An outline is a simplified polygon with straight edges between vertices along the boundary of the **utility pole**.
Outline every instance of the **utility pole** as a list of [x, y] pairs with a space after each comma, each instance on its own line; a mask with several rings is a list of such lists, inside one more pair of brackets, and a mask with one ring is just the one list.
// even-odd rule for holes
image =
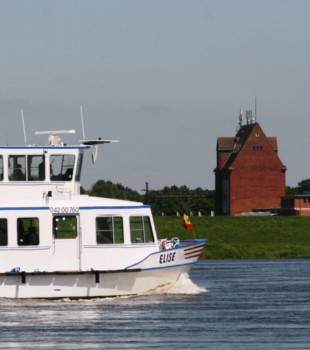
[[149, 187], [149, 183], [147, 182], [145, 182], [145, 188], [142, 190], [145, 192], [144, 199], [144, 203], [147, 204], [148, 202], [148, 197]]

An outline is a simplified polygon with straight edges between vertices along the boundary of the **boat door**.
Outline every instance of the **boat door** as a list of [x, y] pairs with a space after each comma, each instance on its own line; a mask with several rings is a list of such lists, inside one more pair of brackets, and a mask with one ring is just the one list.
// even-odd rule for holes
[[75, 271], [79, 270], [80, 264], [80, 243], [79, 220], [79, 215], [65, 214], [53, 214], [53, 241], [54, 249], [53, 253], [55, 261], [55, 270], [61, 271]]

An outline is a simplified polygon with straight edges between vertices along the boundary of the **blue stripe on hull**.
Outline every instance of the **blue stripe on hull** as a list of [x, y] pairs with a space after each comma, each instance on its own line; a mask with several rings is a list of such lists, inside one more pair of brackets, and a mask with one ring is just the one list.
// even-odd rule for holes
[[49, 210], [49, 207], [0, 207], [0, 210], [5, 211], [37, 211], [44, 211]]
[[[79, 207], [79, 210], [96, 210], [101, 209], [105, 210], [114, 209], [123, 209], [121, 210], [128, 209], [147, 209], [151, 207], [147, 205], [139, 205], [137, 206], [83, 206]], [[0, 211], [43, 211], [50, 210], [50, 207], [0, 207]], [[62, 207], [65, 208], [67, 207]]]
[[88, 206], [90, 207], [85, 206], [81, 206], [80, 209], [81, 210], [88, 210], [105, 209], [141, 209], [150, 208], [150, 206], [148, 205], [138, 205], [136, 206]]

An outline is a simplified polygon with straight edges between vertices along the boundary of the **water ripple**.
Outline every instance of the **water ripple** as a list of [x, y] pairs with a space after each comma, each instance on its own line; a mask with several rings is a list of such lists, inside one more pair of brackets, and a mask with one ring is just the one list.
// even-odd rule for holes
[[141, 296], [83, 300], [16, 300], [0, 299], [0, 347], [6, 349], [167, 349], [214, 349], [218, 350], [235, 349], [257, 350], [264, 349], [309, 349], [310, 339], [310, 283], [309, 278], [310, 260], [252, 261], [203, 261], [196, 265], [191, 274], [192, 281], [185, 276], [179, 281], [177, 286], [167, 286]]

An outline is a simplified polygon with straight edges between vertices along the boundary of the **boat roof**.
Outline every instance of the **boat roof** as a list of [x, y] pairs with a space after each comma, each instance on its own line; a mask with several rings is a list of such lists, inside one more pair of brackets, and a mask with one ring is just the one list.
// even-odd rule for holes
[[33, 145], [15, 146], [0, 146], [0, 149], [23, 149], [27, 150], [38, 149], [70, 149], [85, 149], [90, 148], [90, 146], [81, 144], [82, 145], [59, 145], [55, 146], [49, 145]]
[[124, 209], [137, 208], [149, 208], [149, 206], [139, 202], [99, 197], [94, 197], [86, 195], [73, 195], [70, 200], [68, 199], [53, 199], [53, 197], [50, 198], [48, 203], [42, 201], [36, 198], [19, 198], [17, 202], [17, 200], [13, 198], [9, 198], [5, 201], [5, 205], [0, 205], [0, 210], [4, 210], [6, 208], [29, 208], [29, 211], [31, 208], [56, 207], [80, 207], [88, 208], [90, 207], [94, 209], [97, 208], [111, 208], [115, 209], [120, 208]]
[[116, 206], [130, 206], [141, 205], [144, 203], [139, 202], [110, 198], [99, 197], [95, 197], [87, 195], [77, 195], [79, 196], [74, 196], [72, 197], [72, 201], [78, 200], [81, 204], [82, 205], [97, 205]]

